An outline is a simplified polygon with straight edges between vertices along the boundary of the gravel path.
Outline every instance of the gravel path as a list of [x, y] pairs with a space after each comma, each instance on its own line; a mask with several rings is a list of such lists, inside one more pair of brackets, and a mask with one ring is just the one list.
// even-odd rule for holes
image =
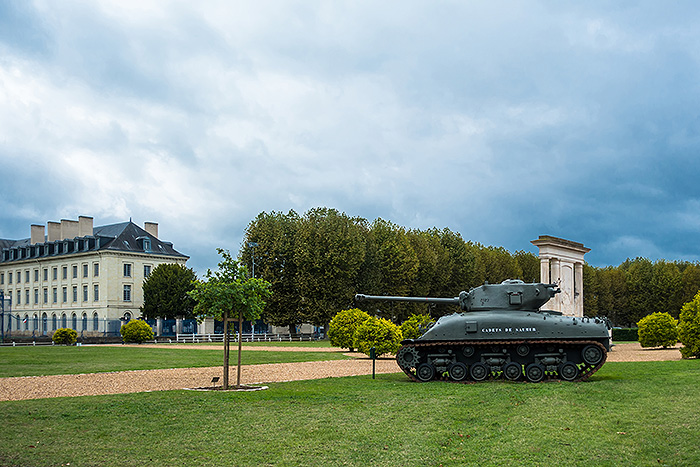
[[[214, 376], [222, 377], [222, 367], [126, 371], [120, 372], [46, 376], [0, 378], [0, 401], [128, 393], [203, 387], [212, 385], [211, 381]], [[243, 366], [241, 380], [242, 384], [251, 384], [361, 375], [369, 375], [372, 371], [372, 362], [367, 358], [357, 358], [352, 360], [252, 365]], [[607, 362], [653, 361], [680, 360], [681, 356], [678, 347], [670, 349], [644, 349], [637, 343], [616, 345], [608, 355]], [[377, 359], [376, 370], [378, 374], [399, 372], [400, 370], [394, 359]], [[336, 349], [302, 348], [284, 347], [289, 351], [339, 351]], [[247, 347], [246, 350], [271, 350], [280, 351], [281, 347]], [[230, 371], [230, 381], [236, 383], [236, 366], [231, 366]]]

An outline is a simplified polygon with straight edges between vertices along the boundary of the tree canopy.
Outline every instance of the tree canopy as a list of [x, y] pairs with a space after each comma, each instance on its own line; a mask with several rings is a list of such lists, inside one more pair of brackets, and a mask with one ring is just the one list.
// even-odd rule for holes
[[143, 282], [144, 302], [141, 311], [144, 318], [158, 318], [173, 319], [177, 317], [192, 318], [195, 301], [188, 293], [193, 289], [196, 276], [193, 270], [182, 265], [176, 264], [159, 264]]

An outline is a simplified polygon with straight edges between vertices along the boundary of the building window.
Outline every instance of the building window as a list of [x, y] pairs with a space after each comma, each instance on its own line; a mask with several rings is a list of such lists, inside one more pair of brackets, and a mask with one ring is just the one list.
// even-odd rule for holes
[[35, 313], [33, 316], [33, 330], [38, 330], [39, 324], [38, 316]]
[[[29, 270], [25, 270], [25, 282], [27, 282], [27, 284], [30, 280], [30, 272]], [[38, 277], [37, 280], [38, 282]]]
[[21, 283], [21, 271], [17, 271], [16, 273], [17, 281], [18, 284]]
[[8, 284], [12, 284], [13, 282], [13, 274], [12, 272], [8, 272]]
[[77, 286], [73, 286], [73, 302], [77, 302], [78, 300], [78, 291]]
[[126, 301], [131, 301], [131, 285], [124, 285], [123, 294], [123, 300]]
[[65, 303], [67, 302], [67, 287], [63, 287], [62, 290], [63, 294], [62, 295], [62, 302]]
[[129, 263], [125, 263], [124, 266], [124, 277], [131, 277], [131, 266], [133, 266]]
[[57, 267], [53, 267], [52, 272], [52, 277], [55, 282], [58, 278], [58, 269]]
[[98, 301], [99, 299], [99, 285], [95, 284], [94, 287], [94, 301]]
[[21, 291], [18, 290], [17, 293], [17, 305], [21, 305]]
[[48, 268], [44, 268], [43, 271], [43, 279], [44, 281], [48, 281]]
[[83, 300], [84, 302], [88, 301], [88, 287], [89, 286], [85, 285], [83, 287]]
[[43, 291], [43, 303], [46, 304], [48, 303], [48, 288], [44, 288]]
[[3, 285], [4, 283], [4, 273], [0, 273], [0, 285]]
[[25, 314], [23, 321], [24, 325], [24, 330], [27, 331], [29, 330], [29, 319], [28, 315]]
[[72, 278], [74, 278], [74, 279], [78, 277], [78, 267], [77, 265], [73, 265], [72, 268]]
[[57, 303], [57, 289], [55, 286], [52, 290], [52, 303]]
[[42, 318], [42, 331], [47, 331], [48, 329], [48, 318], [46, 313], [43, 313]]
[[146, 278], [150, 275], [151, 271], [151, 266], [149, 265], [144, 265], [144, 277]]
[[88, 264], [86, 263], [84, 264], [83, 265], [83, 277], [86, 278], [88, 277]]
[[34, 271], [34, 281], [37, 282], [39, 281], [39, 271], [40, 270], [36, 269]]
[[88, 322], [88, 318], [86, 313], [83, 313], [82, 318], [82, 331], [87, 331]]
[[99, 321], [98, 314], [96, 311], [93, 315], [93, 331], [98, 331], [99, 329]]
[[65, 280], [67, 279], [67, 266], [63, 266], [62, 269], [62, 279]]
[[53, 314], [52, 315], [52, 330], [54, 330], [54, 332], [57, 328], [57, 317], [55, 313]]
[[34, 289], [34, 304], [38, 304], [39, 300], [39, 293], [38, 289]]
[[99, 275], [99, 263], [94, 263], [94, 277], [98, 277]]
[[72, 315], [72, 324], [71, 328], [74, 330], [77, 330], [77, 316], [74, 312]]
[[67, 318], [65, 313], [63, 313], [61, 317], [61, 326], [62, 328], [66, 328], [67, 326]]

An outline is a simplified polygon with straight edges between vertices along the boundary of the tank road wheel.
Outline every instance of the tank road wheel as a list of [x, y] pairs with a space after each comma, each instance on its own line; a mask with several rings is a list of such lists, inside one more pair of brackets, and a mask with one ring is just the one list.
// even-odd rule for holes
[[398, 351], [396, 359], [400, 367], [405, 368], [414, 368], [417, 366], [419, 359], [419, 355], [417, 350], [413, 347], [403, 347]]
[[535, 383], [540, 382], [544, 379], [545, 375], [545, 371], [543, 366], [536, 363], [532, 363], [526, 367], [525, 374], [528, 381]]
[[455, 381], [462, 381], [466, 378], [468, 374], [468, 370], [465, 364], [460, 362], [458, 362], [451, 365], [448, 369], [448, 373], [451, 379]]
[[519, 356], [523, 357], [528, 355], [530, 351], [529, 346], [525, 344], [521, 344], [516, 347], [516, 352]]
[[522, 368], [521, 364], [514, 362], [510, 362], [503, 368], [503, 373], [506, 379], [510, 381], [516, 381], [521, 378], [522, 374]]
[[419, 365], [416, 369], [416, 377], [422, 382], [426, 382], [432, 380], [434, 377], [436, 372], [435, 368], [432, 364], [428, 363], [424, 363]]
[[489, 374], [489, 370], [487, 366], [482, 363], [479, 362], [472, 364], [469, 370], [469, 374], [474, 381], [482, 381], [486, 379]]
[[561, 379], [567, 381], [572, 381], [576, 379], [579, 375], [579, 371], [577, 365], [572, 362], [566, 362], [561, 364], [558, 368], [558, 373]]
[[596, 365], [602, 361], [603, 357], [603, 352], [598, 346], [592, 345], [588, 345], [583, 349], [582, 353], [582, 357], [584, 362], [589, 365]]

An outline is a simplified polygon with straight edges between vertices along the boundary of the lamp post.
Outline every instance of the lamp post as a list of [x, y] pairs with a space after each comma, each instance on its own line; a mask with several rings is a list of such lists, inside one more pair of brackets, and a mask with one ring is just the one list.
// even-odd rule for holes
[[[256, 242], [248, 242], [248, 247], [252, 249], [252, 253], [251, 257], [252, 261], [252, 278], [255, 278], [255, 254], [254, 256], [255, 249], [258, 245], [258, 243]], [[255, 324], [253, 320], [251, 320], [251, 339], [254, 343], [254, 328]], [[239, 333], [242, 333], [242, 329], [239, 329]]]

